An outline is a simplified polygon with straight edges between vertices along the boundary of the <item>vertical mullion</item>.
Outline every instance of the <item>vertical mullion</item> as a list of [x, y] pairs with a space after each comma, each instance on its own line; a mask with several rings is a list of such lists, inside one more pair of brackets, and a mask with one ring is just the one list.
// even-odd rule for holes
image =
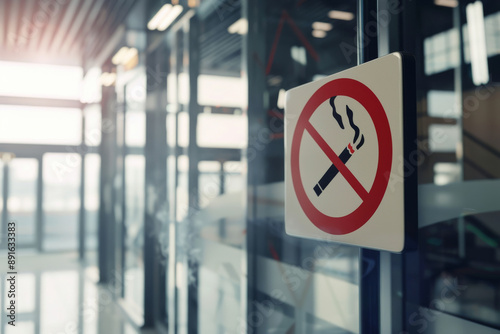
[[44, 217], [43, 210], [43, 155], [41, 155], [38, 162], [38, 170], [37, 187], [36, 192], [37, 190], [37, 205], [36, 226], [36, 247], [39, 252], [42, 252], [43, 234]]
[[[157, 323], [161, 323], [165, 312], [164, 304], [165, 288], [165, 267], [162, 263], [162, 254], [159, 248], [161, 241], [161, 232], [164, 227], [162, 221], [157, 218], [157, 213], [166, 210], [164, 206], [166, 199], [167, 171], [166, 120], [164, 96], [166, 92], [166, 77], [160, 76], [155, 72], [147, 71], [146, 135], [145, 158], [146, 164], [145, 187], [145, 199], [144, 232], [144, 258], [145, 278], [144, 287], [145, 291], [144, 306], [144, 327], [152, 327]], [[154, 68], [156, 63], [158, 73], [165, 73], [166, 62], [159, 55], [164, 55], [164, 47], [160, 45], [156, 50], [146, 54], [146, 61], [147, 69]], [[148, 33], [148, 39], [151, 39], [152, 35]]]
[[2, 202], [3, 208], [1, 218], [1, 224], [0, 224], [2, 231], [1, 235], [5, 235], [5, 239], [0, 240], [0, 244], [3, 244], [1, 248], [6, 248], [7, 246], [7, 235], [8, 213], [7, 207], [8, 199], [8, 174], [9, 176], [8, 169], [8, 163], [4, 162], [4, 164], [1, 172], [3, 173], [3, 183], [2, 187], [3, 203]]
[[[168, 255], [169, 259], [168, 268], [168, 294], [169, 292], [168, 325], [169, 333], [176, 334], [178, 331], [178, 295], [176, 285], [177, 271], [177, 243], [179, 235], [177, 225], [177, 208], [178, 204], [177, 194], [177, 190], [179, 183], [178, 158], [180, 150], [179, 143], [179, 122], [178, 117], [180, 109], [179, 89], [176, 89], [176, 96], [175, 100], [176, 104], [175, 113], [175, 144], [173, 154], [175, 160], [174, 169], [169, 172], [174, 174], [173, 194], [172, 203], [170, 203], [171, 216], [172, 218], [169, 225], [169, 251]], [[175, 86], [179, 88], [179, 76], [180, 75], [183, 56], [179, 52], [180, 39], [179, 30], [170, 31], [172, 44], [171, 56], [173, 72], [175, 76]]]
[[[118, 224], [119, 228], [118, 232], [120, 249], [120, 278], [118, 283], [120, 284], [120, 298], [125, 298], [125, 286], [126, 264], [126, 251], [127, 227], [126, 220], [127, 216], [126, 207], [126, 196], [127, 192], [126, 177], [126, 158], [129, 151], [126, 142], [126, 124], [127, 122], [126, 117], [128, 110], [127, 100], [126, 96], [127, 96], [128, 83], [124, 85], [122, 93], [123, 99], [123, 106], [121, 109], [122, 116], [121, 125], [122, 129], [121, 138], [121, 151], [119, 152], [121, 161], [121, 179], [120, 196], [121, 220]], [[116, 282], [112, 283], [116, 285]]]
[[[379, 251], [360, 248], [359, 255], [359, 268], [360, 274], [359, 287], [360, 291], [359, 296], [360, 330], [360, 334], [376, 334], [380, 333], [380, 253]], [[358, 8], [357, 23], [358, 29], [357, 33], [358, 49], [358, 64], [359, 64], [378, 58], [378, 29], [376, 19], [369, 14], [377, 11], [377, 1], [369, 0], [358, 0]], [[377, 29], [376, 33], [371, 29]]]
[[[198, 102], [198, 78], [200, 70], [199, 39], [199, 27], [200, 23], [197, 16], [193, 16], [187, 23], [189, 28], [187, 44], [188, 51], [189, 67], [188, 71], [190, 88], [189, 105], [188, 111], [189, 115], [189, 135], [188, 158], [189, 163], [188, 174], [189, 203], [188, 220], [189, 227], [187, 233], [194, 233], [195, 227], [191, 219], [193, 212], [198, 210], [199, 204], [199, 175], [198, 162], [199, 156], [197, 142], [197, 122], [200, 109]], [[193, 334], [198, 333], [198, 277], [199, 273], [197, 264], [189, 259], [189, 254], [186, 254], [186, 260], [185, 264], [190, 276], [194, 277], [194, 282], [187, 282], [188, 296], [188, 333]]]
[[83, 148], [80, 153], [81, 155], [81, 165], [80, 175], [81, 179], [80, 184], [80, 203], [79, 226], [79, 234], [78, 238], [79, 242], [79, 257], [82, 262], [85, 258], [85, 160], [86, 156], [85, 154], [86, 150], [85, 137], [85, 121], [84, 108], [81, 109], [82, 115], [82, 128], [81, 147]]
[[[266, 48], [266, 30], [267, 24], [266, 20], [268, 15], [265, 0], [244, 0], [242, 4], [242, 18], [248, 20], [248, 33], [243, 35], [242, 48], [242, 77], [247, 83], [247, 98], [248, 138], [258, 138], [264, 126], [262, 121], [268, 108], [268, 102], [264, 100], [266, 85], [266, 74], [256, 59], [267, 59]], [[256, 310], [257, 290], [257, 282], [259, 282], [259, 270], [257, 260], [258, 250], [266, 247], [266, 241], [259, 233], [258, 226], [255, 222], [257, 215], [257, 204], [255, 203], [257, 186], [265, 183], [266, 171], [266, 156], [261, 152], [256, 152], [254, 148], [250, 147], [241, 154], [247, 159], [247, 179], [246, 222], [246, 242], [244, 248], [246, 255], [244, 259], [247, 275], [242, 277], [242, 295], [246, 296], [242, 303], [242, 318], [245, 320], [237, 325], [249, 333], [259, 332], [258, 328], [252, 327], [253, 320], [249, 321]], [[254, 156], [249, 160], [252, 152]]]
[[42, 294], [41, 285], [42, 273], [40, 272], [36, 272], [35, 270], [34, 274], [35, 278], [35, 310], [34, 329], [34, 333], [40, 333], [41, 321], [41, 292]]

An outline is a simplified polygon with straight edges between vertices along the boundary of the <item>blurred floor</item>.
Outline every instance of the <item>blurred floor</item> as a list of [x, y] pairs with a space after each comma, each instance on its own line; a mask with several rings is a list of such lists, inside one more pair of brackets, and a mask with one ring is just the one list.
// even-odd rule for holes
[[[74, 334], [134, 334], [139, 333], [152, 334], [157, 332], [140, 330], [134, 327], [127, 319], [124, 313], [112, 298], [112, 291], [107, 287], [97, 284], [98, 272], [96, 267], [83, 267], [78, 260], [77, 253], [53, 254], [32, 254], [25, 252], [17, 255], [17, 293], [16, 304], [17, 310], [16, 327], [7, 324], [6, 309], [6, 302], [10, 302], [7, 295], [5, 271], [1, 275], [0, 289], [2, 296], [0, 303], [2, 314], [0, 322], [0, 333], [11, 334]], [[0, 259], [0, 265], [6, 268], [7, 260], [4, 254]]]

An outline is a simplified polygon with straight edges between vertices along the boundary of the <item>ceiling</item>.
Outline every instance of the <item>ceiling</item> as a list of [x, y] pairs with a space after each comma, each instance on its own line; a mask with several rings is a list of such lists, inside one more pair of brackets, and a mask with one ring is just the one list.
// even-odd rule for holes
[[88, 59], [96, 56], [109, 38], [125, 19], [137, 0], [0, 0], [0, 60], [8, 60], [75, 65], [83, 65], [84, 59]]

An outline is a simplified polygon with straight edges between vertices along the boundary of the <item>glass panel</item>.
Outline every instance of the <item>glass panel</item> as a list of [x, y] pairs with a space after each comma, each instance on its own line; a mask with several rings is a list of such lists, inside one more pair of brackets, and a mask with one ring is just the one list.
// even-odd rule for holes
[[[446, 323], [445, 314], [451, 315], [449, 323], [454, 324], [462, 323], [460, 318], [487, 325], [485, 327], [472, 323], [466, 332], [491, 333], [500, 328], [500, 309], [497, 296], [500, 291], [497, 283], [500, 271], [498, 265], [500, 250], [499, 202], [497, 198], [500, 191], [500, 119], [496, 107], [500, 101], [496, 82], [500, 74], [496, 63], [499, 58], [495, 43], [500, 37], [497, 21], [500, 14], [500, 2], [486, 0], [482, 1], [457, 1], [453, 7], [428, 3], [418, 3], [419, 23], [417, 49], [433, 40], [442, 46], [425, 52], [424, 66], [417, 61], [417, 76], [421, 81], [417, 84], [418, 112], [418, 143], [422, 159], [418, 164], [419, 182], [419, 249], [420, 265], [418, 269], [420, 310], [432, 309], [434, 321], [430, 323], [420, 316], [413, 319], [412, 330], [428, 333], [441, 333]], [[405, 281], [415, 281], [416, 277], [407, 276]], [[427, 63], [433, 63], [433, 70], [428, 70]]]
[[17, 301], [18, 305], [17, 312], [22, 313], [30, 313], [35, 311], [36, 288], [35, 283], [36, 277], [34, 273], [24, 273], [17, 276], [18, 281], [17, 286], [21, 288], [17, 292]]
[[[288, 5], [260, 1], [265, 30], [260, 37], [248, 42], [250, 49], [256, 43], [266, 50], [264, 58], [256, 54], [242, 67], [243, 40], [249, 25], [247, 19], [241, 17], [241, 1], [222, 1], [200, 17], [199, 27], [182, 24], [168, 36], [172, 51], [167, 82], [167, 143], [170, 149], [167, 161], [168, 195], [172, 218], [170, 242], [176, 240], [170, 261], [176, 261], [169, 268], [169, 281], [174, 278], [169, 287], [170, 308], [176, 317], [169, 319], [171, 328], [183, 333], [193, 324], [200, 333], [235, 333], [248, 326], [252, 333], [322, 332], [358, 333], [358, 260], [358, 248], [289, 237], [284, 232], [283, 141], [283, 107], [286, 90], [301, 84], [347, 68], [356, 64], [356, 1], [343, 1], [334, 3], [301, 2]], [[254, 71], [265, 71], [262, 81], [248, 83], [244, 71], [246, 64]], [[247, 114], [248, 94], [264, 100], [264, 107]], [[200, 73], [187, 73], [189, 59], [193, 56], [200, 57]], [[247, 198], [247, 169], [251, 176], [265, 181], [252, 186], [252, 199]], [[199, 31], [199, 45], [185, 45], [190, 28]], [[198, 86], [197, 105], [190, 105], [190, 88]], [[193, 323], [189, 313], [196, 307], [198, 319]], [[246, 264], [247, 251], [251, 251], [254, 263]], [[255, 270], [249, 278], [244, 268], [248, 265]], [[188, 133], [194, 121], [197, 125], [196, 134]], [[250, 300], [246, 299], [247, 284], [252, 287]], [[247, 227], [252, 229], [252, 239], [247, 238]], [[247, 212], [251, 212], [251, 220], [247, 221]]]
[[[359, 333], [359, 248], [321, 241], [298, 238], [287, 235], [284, 229], [284, 157], [283, 128], [285, 91], [297, 86], [357, 65], [356, 18], [357, 1], [347, 1], [321, 2], [301, 1], [287, 4], [270, 1], [262, 2], [263, 13], [250, 19], [260, 20], [265, 29], [259, 36], [249, 32], [249, 42], [250, 46], [258, 40], [264, 40], [265, 49], [259, 56], [263, 65], [257, 65], [256, 56], [249, 58], [250, 71], [264, 71], [262, 79], [252, 82], [255, 74], [249, 75], [249, 104], [254, 107], [249, 112], [248, 172], [252, 188], [251, 192], [248, 227], [254, 240], [249, 240], [255, 261], [249, 265], [255, 276], [251, 282], [251, 298], [248, 302], [248, 327], [255, 333], [286, 332], [307, 333]], [[263, 98], [262, 108], [251, 96]]]
[[78, 322], [79, 296], [78, 272], [74, 271], [51, 271], [41, 273], [41, 277], [40, 298], [41, 302], [40, 309], [40, 333], [45, 334], [58, 333], [72, 327], [76, 330]]
[[201, 113], [198, 117], [197, 137], [198, 145], [202, 147], [242, 148], [246, 147], [248, 140], [248, 126], [247, 117], [243, 115], [233, 115], [215, 114], [206, 112], [208, 113]]
[[81, 110], [77, 109], [55, 108], [23, 106], [14, 106], [0, 105], [0, 142], [6, 143], [29, 144], [80, 145], [82, 137], [81, 127], [82, 121]]
[[63, 99], [80, 100], [83, 73], [82, 68], [70, 66], [62, 66], [26, 63], [21, 63], [0, 61], [0, 73], [2, 73], [2, 79], [0, 82], [0, 95], [5, 96], [14, 96], [44, 98]]
[[85, 247], [87, 264], [97, 265], [98, 230], [99, 210], [99, 187], [101, 160], [99, 154], [87, 154], [85, 157], [84, 169], [85, 167], [85, 187], [84, 191], [85, 195], [84, 203], [85, 207]]
[[[247, 87], [244, 78], [212, 75], [204, 75], [202, 74], [198, 76], [198, 104], [205, 106], [236, 107], [242, 107], [247, 99]], [[217, 90], [212, 88], [217, 87]]]
[[[5, 167], [2, 159], [0, 159], [0, 207], [0, 226], [4, 226], [3, 218], [4, 200], [3, 194], [4, 180], [4, 169]], [[2, 244], [6, 242], [5, 236], [0, 239], [0, 243]]]
[[90, 69], [89, 69], [84, 78], [82, 84], [82, 90], [80, 102], [84, 103], [93, 103], [100, 102], [102, 98], [102, 94], [101, 75], [102, 73], [100, 68], [95, 67]]
[[189, 143], [189, 116], [188, 112], [180, 112], [176, 114], [178, 118], [177, 121], [177, 128], [178, 126], [177, 135], [177, 142], [178, 146], [183, 147], [188, 147]]
[[34, 246], [36, 238], [36, 205], [38, 171], [38, 160], [32, 159], [16, 158], [11, 161], [9, 165], [9, 195], [7, 204], [9, 215], [9, 219], [13, 220], [17, 222], [17, 241], [19, 246]]
[[188, 176], [189, 158], [185, 155], [178, 156], [176, 169], [177, 171], [177, 176], [176, 201], [177, 205], [176, 208], [176, 221], [183, 221], [188, 213], [189, 205], [188, 180]]
[[127, 112], [132, 111], [141, 112], [145, 112], [146, 92], [146, 76], [145, 72], [138, 68], [137, 73], [138, 71], [137, 77], [132, 80], [126, 84], [126, 93], [125, 97], [126, 107]]
[[[99, 334], [99, 317], [105, 317], [106, 313], [99, 309], [103, 306], [106, 307], [107, 303], [104, 302], [103, 296], [100, 292], [102, 293], [94, 283], [84, 278], [84, 299], [82, 311], [83, 311], [83, 334]], [[106, 294], [110, 297], [111, 297], [111, 294]], [[108, 323], [106, 318], [105, 322]]]
[[135, 112], [127, 111], [125, 115], [125, 142], [127, 146], [138, 147], [142, 147], [145, 145], [146, 137], [146, 117], [144, 112]]
[[101, 142], [101, 131], [102, 133], [101, 124], [101, 106], [98, 104], [94, 104], [85, 108], [84, 112], [85, 120], [85, 144], [88, 146], [99, 146]]
[[145, 165], [145, 160], [143, 155], [127, 155], [125, 158], [125, 258], [125, 280], [124, 293], [125, 299], [133, 304], [140, 313], [143, 308], [144, 288], [144, 267], [143, 258], [144, 236], [144, 205], [145, 197], [144, 193]]
[[80, 204], [81, 160], [81, 156], [77, 154], [51, 153], [43, 154], [43, 237], [42, 248], [45, 250], [76, 250]]
[[5, 334], [16, 334], [21, 332], [24, 334], [35, 334], [35, 323], [32, 321], [16, 321], [16, 326], [14, 327], [9, 325], [5, 325], [6, 327]]

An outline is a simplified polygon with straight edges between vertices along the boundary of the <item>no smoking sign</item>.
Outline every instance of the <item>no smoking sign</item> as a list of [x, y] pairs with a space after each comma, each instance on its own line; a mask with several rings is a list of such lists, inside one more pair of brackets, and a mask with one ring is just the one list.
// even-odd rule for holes
[[412, 57], [395, 53], [331, 76], [293, 89], [287, 92], [285, 111], [285, 188], [286, 192], [285, 209], [285, 224], [287, 233], [296, 236], [335, 241], [370, 248], [399, 252], [403, 251], [415, 238], [417, 225], [416, 214], [416, 175], [405, 175], [404, 161], [416, 147], [416, 122], [413, 66]]

